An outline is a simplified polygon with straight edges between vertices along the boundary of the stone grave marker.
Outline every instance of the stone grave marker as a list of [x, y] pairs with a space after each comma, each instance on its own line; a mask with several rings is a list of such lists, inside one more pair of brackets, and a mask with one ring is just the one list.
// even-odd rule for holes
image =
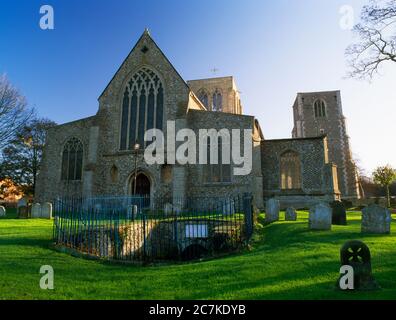
[[46, 202], [47, 203], [43, 203], [43, 205], [41, 207], [41, 218], [48, 219], [52, 219], [52, 214], [53, 210], [52, 203]]
[[[352, 240], [347, 242], [340, 248], [340, 254], [341, 266], [352, 266], [353, 270], [353, 290], [372, 290], [379, 289], [379, 285], [375, 280], [372, 274], [371, 259], [371, 255], [368, 246], [361, 241], [357, 240]], [[340, 284], [341, 275], [338, 281], [338, 288]]]
[[32, 206], [31, 213], [31, 217], [34, 218], [41, 218], [41, 205], [38, 203], [34, 203]]
[[4, 206], [0, 206], [0, 217], [5, 217], [6, 215], [6, 210]]
[[266, 203], [265, 222], [270, 223], [277, 221], [279, 221], [279, 217], [280, 205], [279, 201], [273, 198], [270, 198]]
[[363, 233], [384, 234], [389, 234], [391, 227], [391, 215], [389, 210], [380, 206], [375, 204], [372, 204], [362, 210], [362, 219], [361, 230]]
[[295, 209], [291, 207], [290, 207], [286, 209], [285, 216], [285, 220], [288, 221], [296, 221], [297, 219], [297, 214]]
[[331, 203], [332, 213], [332, 224], [335, 225], [343, 225], [343, 226], [347, 225], [346, 210], [344, 204], [340, 201], [335, 201]]
[[330, 206], [326, 203], [320, 203], [310, 209], [309, 214], [309, 229], [314, 230], [331, 230], [332, 218], [332, 211]]
[[29, 217], [29, 211], [27, 206], [22, 206], [18, 208], [18, 218], [23, 219], [28, 219]]

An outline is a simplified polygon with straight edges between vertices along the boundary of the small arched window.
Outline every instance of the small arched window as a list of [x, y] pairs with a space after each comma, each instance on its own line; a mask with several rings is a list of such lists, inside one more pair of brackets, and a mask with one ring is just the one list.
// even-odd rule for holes
[[209, 99], [208, 94], [204, 91], [206, 90], [201, 89], [198, 94], [198, 97], [202, 104], [208, 109], [209, 107]]
[[286, 190], [301, 189], [301, 171], [300, 158], [298, 153], [293, 151], [287, 151], [281, 155], [280, 160], [281, 182], [281, 190]]
[[62, 175], [61, 179], [67, 181], [77, 181], [81, 180], [82, 176], [83, 151], [83, 145], [79, 139], [75, 138], [70, 138], [66, 143], [63, 148], [62, 161]]
[[216, 90], [213, 95], [212, 110], [212, 111], [216, 111], [221, 112], [222, 110], [222, 96], [219, 90], [216, 89]]
[[113, 165], [110, 172], [111, 180], [112, 183], [117, 183], [118, 181], [118, 168], [114, 165]]
[[317, 100], [316, 100], [314, 104], [314, 108], [315, 118], [321, 118], [326, 117], [326, 105], [324, 101], [325, 100], [319, 99]]

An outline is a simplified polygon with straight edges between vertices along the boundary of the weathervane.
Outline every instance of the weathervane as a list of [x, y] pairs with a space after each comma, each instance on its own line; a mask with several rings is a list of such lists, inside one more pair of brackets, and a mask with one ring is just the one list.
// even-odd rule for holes
[[214, 75], [219, 71], [219, 68], [218, 70], [215, 66], [214, 68], [210, 70]]

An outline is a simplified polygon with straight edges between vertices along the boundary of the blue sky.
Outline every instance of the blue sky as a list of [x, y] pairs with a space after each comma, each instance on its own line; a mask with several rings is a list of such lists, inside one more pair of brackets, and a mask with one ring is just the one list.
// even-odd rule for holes
[[[388, 163], [396, 167], [396, 149], [392, 144], [394, 140], [394, 120], [396, 116], [396, 92], [394, 86], [396, 75], [396, 65], [385, 65], [381, 77], [370, 83], [344, 78], [347, 70], [343, 51], [353, 38], [351, 32], [340, 27], [340, 8], [346, 4], [354, 8], [356, 20], [362, 6], [368, 0], [281, 0], [273, 1], [253, 0], [169, 1], [83, 0], [42, 1], [28, 0], [0, 0], [0, 31], [2, 42], [0, 49], [0, 73], [6, 73], [10, 79], [26, 96], [30, 104], [36, 107], [40, 115], [62, 123], [95, 114], [98, 106], [97, 99], [145, 28], [149, 28], [154, 39], [183, 77], [187, 80], [214, 76], [210, 69], [219, 69], [215, 76], [234, 75], [241, 93], [245, 113], [255, 115], [259, 120], [266, 138], [290, 138], [293, 123], [291, 107], [297, 92], [333, 90], [338, 89], [342, 91], [344, 113], [348, 120], [348, 128], [354, 154], [369, 173], [374, 167]], [[53, 5], [55, 15], [55, 30], [42, 31], [39, 27], [39, 8], [45, 4]]]

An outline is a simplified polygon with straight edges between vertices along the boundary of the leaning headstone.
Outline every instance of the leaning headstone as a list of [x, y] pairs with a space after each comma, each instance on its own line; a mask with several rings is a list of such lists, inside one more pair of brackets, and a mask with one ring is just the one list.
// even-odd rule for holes
[[361, 230], [363, 233], [386, 234], [390, 234], [391, 220], [391, 215], [389, 210], [378, 205], [372, 204], [362, 210], [362, 219]]
[[297, 219], [297, 214], [294, 208], [290, 207], [286, 209], [285, 216], [285, 220], [288, 221], [296, 221]]
[[6, 215], [6, 210], [4, 206], [0, 206], [0, 217], [5, 217]]
[[52, 212], [53, 210], [52, 203], [46, 202], [48, 203], [44, 203], [41, 207], [41, 218], [48, 219], [52, 219]]
[[277, 200], [273, 198], [270, 198], [266, 203], [266, 207], [265, 222], [269, 223], [277, 221], [279, 221], [280, 202]]
[[332, 212], [330, 206], [326, 203], [319, 203], [319, 204], [310, 209], [309, 216], [309, 228], [312, 230], [331, 230], [332, 216]]
[[[371, 260], [371, 256], [370, 251], [366, 244], [358, 240], [352, 240], [346, 242], [341, 248], [340, 252], [341, 266], [351, 266], [353, 269], [353, 290], [372, 290], [379, 289], [379, 285], [375, 280], [372, 274]], [[341, 289], [341, 282], [342, 276], [340, 276], [337, 286]]]
[[18, 208], [18, 218], [22, 219], [26, 219], [29, 218], [29, 211], [27, 206], [22, 206]]
[[31, 213], [31, 217], [34, 218], [41, 218], [41, 205], [38, 203], [34, 203], [32, 206]]
[[344, 204], [340, 201], [335, 201], [330, 204], [332, 209], [332, 224], [335, 225], [343, 225], [343, 226], [347, 225], [346, 210]]

